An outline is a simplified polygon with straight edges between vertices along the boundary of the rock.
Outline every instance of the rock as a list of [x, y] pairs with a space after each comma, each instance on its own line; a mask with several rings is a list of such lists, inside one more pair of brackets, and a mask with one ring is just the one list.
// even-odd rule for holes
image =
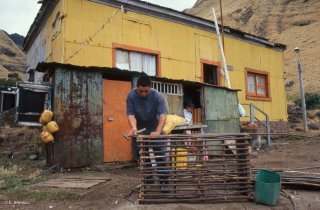
[[291, 87], [295, 84], [293, 80], [289, 80], [291, 81], [287, 81], [285, 85], [286, 88], [290, 88]]
[[20, 132], [16, 135], [19, 137], [20, 137], [24, 136], [24, 132]]
[[317, 116], [315, 114], [307, 113], [307, 117], [310, 119], [315, 119]]
[[309, 123], [308, 126], [310, 129], [316, 130], [320, 130], [320, 126], [318, 124], [314, 123]]
[[300, 123], [302, 120], [300, 118], [296, 117], [292, 118], [290, 117], [288, 118], [289, 122], [294, 123]]
[[97, 165], [93, 167], [92, 170], [98, 172], [103, 172], [104, 170], [103, 166], [99, 165]]
[[290, 127], [292, 129], [296, 128], [298, 126], [295, 124], [291, 124]]
[[304, 129], [300, 127], [295, 128], [296, 131], [304, 131]]
[[2, 156], [8, 157], [9, 158], [13, 158], [13, 152], [9, 150], [6, 150], [2, 152], [1, 155]]
[[36, 154], [31, 154], [33, 155], [29, 155], [29, 159], [32, 160], [37, 160], [39, 156]]
[[0, 135], [0, 144], [4, 141], [5, 137], [4, 135]]

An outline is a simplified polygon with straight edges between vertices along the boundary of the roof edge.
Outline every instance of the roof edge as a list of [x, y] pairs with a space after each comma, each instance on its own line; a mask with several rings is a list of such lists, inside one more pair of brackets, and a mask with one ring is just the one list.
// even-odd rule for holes
[[[54, 62], [42, 62], [44, 63], [39, 63], [36, 69], [36, 71], [46, 73], [44, 72], [50, 71], [50, 75], [55, 69], [60, 68], [66, 69], [69, 70], [80, 70], [93, 71], [105, 73], [122, 75], [134, 77], [135, 76], [141, 76], [146, 74], [144, 73], [139, 72], [124, 70], [122, 70], [118, 68], [107, 67], [89, 66], [81, 66], [70, 64], [66, 64]], [[213, 85], [205, 83], [195, 81], [185, 80], [181, 79], [181, 80], [167, 78], [165, 77], [154, 76], [150, 76], [151, 79], [158, 81], [162, 81], [172, 83], [179, 83], [190, 84], [198, 86], [205, 86], [214, 87], [220, 89], [224, 89], [232, 91], [242, 91], [239, 89], [231, 89], [226, 87]]]
[[[89, 1], [103, 4], [120, 8], [122, 4], [125, 10], [131, 11], [163, 19], [197, 28], [211, 32], [216, 31], [214, 22], [209, 20], [181, 12], [173, 9], [142, 1], [138, 0], [89, 0]], [[40, 31], [45, 22], [59, 1], [60, 0], [46, 0], [41, 7], [34, 21], [29, 30], [27, 35], [23, 46], [23, 50], [25, 51], [29, 50], [37, 35]], [[272, 48], [279, 50], [286, 50], [287, 46], [283, 44], [279, 43], [274, 43], [265, 38], [259, 37], [224, 25], [224, 30], [225, 34], [229, 36], [235, 38], [239, 38], [251, 42], [256, 43]], [[218, 26], [221, 28], [221, 25]]]

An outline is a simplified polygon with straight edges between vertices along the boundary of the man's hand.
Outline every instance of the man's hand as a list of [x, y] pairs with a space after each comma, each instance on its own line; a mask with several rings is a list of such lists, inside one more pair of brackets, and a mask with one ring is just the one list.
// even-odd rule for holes
[[131, 134], [131, 136], [136, 134], [137, 130], [136, 128], [132, 128], [129, 133], [130, 136]]
[[134, 115], [128, 115], [128, 120], [131, 127], [131, 129], [129, 133], [129, 135], [133, 135], [136, 134], [137, 130], [137, 124], [136, 119]]
[[155, 131], [156, 132], [152, 132], [151, 131], [150, 136], [158, 136], [162, 133], [161, 132]]

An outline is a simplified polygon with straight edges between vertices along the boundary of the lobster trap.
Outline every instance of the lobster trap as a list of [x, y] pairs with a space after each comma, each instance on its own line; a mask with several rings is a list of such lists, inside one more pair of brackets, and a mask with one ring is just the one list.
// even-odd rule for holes
[[137, 141], [140, 147], [140, 164], [141, 186], [139, 198], [139, 203], [159, 203], [182, 202], [207, 202], [230, 201], [245, 201], [252, 198], [252, 188], [250, 180], [250, 161], [249, 150], [251, 137], [246, 134], [194, 134], [192, 135], [164, 135], [155, 137], [143, 135], [137, 136]]

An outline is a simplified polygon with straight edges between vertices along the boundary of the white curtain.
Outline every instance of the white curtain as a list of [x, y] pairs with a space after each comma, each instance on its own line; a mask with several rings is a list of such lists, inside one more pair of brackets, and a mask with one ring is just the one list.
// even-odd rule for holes
[[127, 70], [129, 70], [129, 61], [128, 52], [120, 50], [116, 50], [116, 67], [120, 69]]
[[266, 94], [265, 87], [265, 82], [266, 78], [265, 76], [261, 76], [257, 75], [257, 87], [258, 85], [257, 90], [257, 94], [264, 94], [262, 95]]
[[250, 75], [249, 73], [247, 80], [248, 78], [247, 82], [248, 80], [248, 92], [254, 93], [256, 92], [255, 87], [255, 77], [254, 75]]
[[116, 67], [120, 69], [133, 71], [142, 72], [142, 71], [146, 73], [147, 75], [154, 76], [156, 75], [156, 56], [154, 55], [136, 52], [131, 52], [123, 50], [118, 50], [117, 48], [116, 53]]
[[147, 74], [151, 76], [155, 76], [156, 74], [156, 56], [154, 55], [149, 55], [145, 54], [144, 56], [143, 54], [143, 71]]
[[142, 72], [142, 54], [140, 53], [134, 52], [130, 52], [129, 55], [130, 65], [130, 69], [131, 71], [135, 71]]

